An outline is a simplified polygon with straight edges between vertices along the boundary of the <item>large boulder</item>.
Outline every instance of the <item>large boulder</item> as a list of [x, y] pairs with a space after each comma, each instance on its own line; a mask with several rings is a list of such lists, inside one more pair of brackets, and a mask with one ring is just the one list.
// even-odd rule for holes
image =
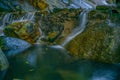
[[89, 21], [84, 32], [80, 34], [71, 41], [65, 46], [67, 50], [71, 53], [71, 55], [75, 56], [77, 58], [88, 59], [92, 60], [105, 62], [110, 63], [119, 63], [120, 61], [120, 35], [119, 37], [120, 32], [119, 30], [120, 28], [118, 24], [118, 26], [110, 25], [113, 23], [107, 23], [107, 19], [109, 18], [108, 14], [106, 10], [97, 10], [99, 11], [95, 10], [97, 11], [91, 11], [89, 14]]
[[30, 21], [26, 21], [22, 22], [15, 22], [7, 26], [6, 27], [4, 30], [4, 34], [7, 36], [18, 38], [25, 40], [33, 44], [34, 43], [35, 43], [40, 36], [40, 34], [39, 27]]
[[15, 38], [10, 37], [0, 36], [0, 49], [4, 52], [7, 57], [15, 56], [16, 54], [21, 52], [27, 49], [31, 46], [31, 44], [23, 40]]

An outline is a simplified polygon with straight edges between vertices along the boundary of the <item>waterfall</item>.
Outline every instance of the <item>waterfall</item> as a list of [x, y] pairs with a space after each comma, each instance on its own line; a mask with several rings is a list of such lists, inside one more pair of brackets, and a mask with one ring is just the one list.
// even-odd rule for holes
[[28, 21], [34, 20], [35, 14], [37, 12], [27, 12], [25, 15], [20, 18], [16, 20], [13, 20], [12, 23], [15, 22], [20, 22], [30, 20]]
[[79, 26], [77, 26], [67, 38], [62, 44], [62, 46], [64, 46], [68, 43], [74, 38], [78, 35], [83, 32], [86, 26], [87, 20], [88, 14], [87, 16], [88, 12], [89, 11], [84, 10], [83, 13], [82, 11], [79, 17], [80, 21], [79, 19]]
[[79, 26], [78, 26], [74, 29], [70, 35], [68, 35], [68, 36], [65, 40], [61, 45], [64, 46], [68, 43], [78, 35], [83, 32], [86, 26], [88, 18], [88, 15], [89, 11], [93, 10], [93, 8], [94, 10], [96, 6], [90, 2], [89, 2], [85, 0], [74, 0], [73, 4], [72, 3], [71, 8], [72, 6], [73, 5], [77, 5], [77, 7], [81, 7], [83, 10], [80, 15], [79, 18]]
[[[11, 24], [15, 22], [20, 22], [30, 20], [28, 21], [33, 21], [35, 17], [35, 13], [37, 12], [27, 12], [23, 14], [25, 15], [18, 15], [20, 14], [16, 12], [16, 13], [11, 13], [3, 14], [0, 20], [0, 30], [3, 30], [7, 24]], [[0, 34], [0, 35], [4, 35], [2, 34]], [[17, 14], [18, 16], [15, 15]]]

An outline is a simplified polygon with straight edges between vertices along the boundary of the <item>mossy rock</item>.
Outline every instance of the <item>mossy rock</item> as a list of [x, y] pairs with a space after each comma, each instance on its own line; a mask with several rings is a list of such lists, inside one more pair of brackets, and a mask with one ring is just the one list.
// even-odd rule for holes
[[35, 1], [31, 0], [29, 1], [31, 4], [32, 5], [36, 8], [42, 10], [46, 10], [44, 9], [48, 8], [49, 5], [43, 0], [33, 0]]
[[110, 9], [110, 6], [105, 6], [101, 5], [103, 6], [96, 6], [96, 10], [106, 10]]
[[49, 14], [45, 16], [44, 17], [42, 20], [41, 24], [42, 26], [41, 28], [43, 32], [44, 32], [48, 39], [47, 41], [51, 43], [52, 41], [52, 43], [55, 42], [58, 44], [62, 42], [65, 38], [65, 37], [69, 35], [72, 29], [74, 29], [77, 25], [79, 17], [80, 14], [82, 10], [80, 9], [66, 9], [68, 8], [62, 9], [56, 8], [52, 10], [54, 11]]
[[5, 27], [7, 28], [4, 29], [4, 33], [6, 36], [18, 38], [25, 40], [33, 44], [33, 43], [37, 42], [36, 41], [40, 36], [39, 27], [30, 21], [26, 21], [22, 22], [15, 22]]
[[108, 18], [108, 11], [104, 12], [103, 12], [99, 10], [97, 11], [98, 10], [94, 10], [90, 12], [89, 15], [89, 19], [92, 20], [104, 20]]
[[[80, 34], [67, 44], [65, 47], [71, 54], [72, 55], [76, 57], [74, 58], [88, 59], [96, 61], [104, 62], [109, 63], [119, 63], [120, 61], [120, 50], [119, 48], [120, 44], [119, 40], [120, 38], [119, 34], [120, 32], [119, 30], [120, 28], [116, 26], [114, 27], [110, 27], [106, 22], [106, 21], [107, 17], [106, 16], [106, 18], [93, 18], [91, 15], [89, 18], [90, 20], [84, 32]], [[98, 12], [94, 13], [94, 14], [98, 14], [100, 12], [96, 13]], [[106, 15], [107, 16], [107, 13]]]

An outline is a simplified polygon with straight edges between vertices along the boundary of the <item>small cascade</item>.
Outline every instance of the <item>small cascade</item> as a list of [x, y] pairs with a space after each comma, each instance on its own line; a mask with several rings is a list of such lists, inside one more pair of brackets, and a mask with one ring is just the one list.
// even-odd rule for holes
[[88, 1], [84, 0], [73, 0], [72, 5], [71, 3], [69, 7], [72, 8], [76, 8], [89, 9], [95, 9], [96, 6], [94, 6], [96, 5]]
[[3, 29], [6, 24], [6, 23], [10, 23], [11, 19], [10, 21], [11, 13], [9, 13], [4, 15], [3, 14], [3, 18], [1, 22], [0, 29]]
[[[76, 27], [72, 32], [61, 45], [64, 46], [68, 43], [78, 35], [83, 32], [86, 26], [88, 18], [87, 19], [89, 11], [96, 9], [96, 6], [99, 5], [109, 5], [107, 6], [111, 5], [107, 3], [106, 0], [93, 0], [89, 2], [90, 1], [84, 0], [73, 0], [70, 5], [69, 8], [82, 8], [83, 9], [83, 13], [82, 11], [79, 17], [80, 21], [79, 19], [79, 26]], [[63, 0], [64, 3], [68, 3], [68, 0]]]
[[[78, 35], [83, 32], [86, 26], [87, 23], [87, 20], [88, 20], [88, 13], [89, 13], [89, 11], [90, 11], [96, 8], [96, 6], [92, 3], [90, 2], [85, 0], [74, 0], [70, 6], [70, 7], [74, 7], [76, 8], [79, 7], [83, 9], [83, 11], [81, 13], [79, 17], [80, 20], [79, 20], [79, 26], [77, 26], [61, 45], [64, 46], [68, 43]], [[76, 5], [77, 7], [75, 7]], [[74, 6], [75, 5], [75, 6]]]
[[79, 26], [77, 26], [67, 38], [62, 44], [62, 46], [64, 46], [68, 43], [74, 38], [78, 35], [83, 32], [86, 26], [87, 20], [88, 14], [87, 16], [88, 12], [88, 11], [85, 10], [80, 14], [79, 19], [80, 19], [79, 22]]
[[[27, 12], [25, 13], [24, 13], [20, 15], [18, 14], [20, 13], [11, 13], [3, 14], [0, 20], [0, 30], [3, 30], [4, 29], [6, 25], [16, 22], [29, 21], [34, 21], [35, 15], [36, 12]], [[16, 15], [17, 15], [17, 16], [16, 17]], [[1, 34], [0, 33], [0, 35], [1, 35]], [[2, 35], [3, 35], [3, 34], [2, 33]]]
[[20, 22], [29, 20], [30, 21], [34, 20], [35, 14], [37, 12], [27, 12], [25, 15], [20, 18], [13, 20], [12, 23], [15, 22]]

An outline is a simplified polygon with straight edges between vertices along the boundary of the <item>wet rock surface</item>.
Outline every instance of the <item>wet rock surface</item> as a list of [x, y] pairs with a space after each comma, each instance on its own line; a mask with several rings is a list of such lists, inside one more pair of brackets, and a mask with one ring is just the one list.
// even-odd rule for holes
[[0, 47], [6, 54], [4, 55], [9, 56], [13, 56], [17, 53], [21, 52], [25, 50], [31, 46], [31, 44], [23, 40], [15, 38], [10, 37], [0, 36], [0, 42], [1, 40]]
[[39, 27], [30, 21], [25, 21], [23, 22], [14, 22], [14, 23], [7, 26], [6, 27], [4, 30], [4, 33], [6, 36], [18, 38], [25, 40], [33, 44], [34, 43], [35, 43], [40, 36], [40, 34]]
[[41, 29], [44, 33], [48, 40], [47, 41], [51, 43], [55, 42], [59, 43], [63, 41], [65, 38], [65, 37], [69, 35], [72, 30], [73, 29], [78, 25], [79, 15], [82, 10], [80, 9], [62, 9], [57, 8], [53, 9], [53, 12], [52, 12], [44, 17], [43, 18], [41, 22]]
[[120, 55], [118, 50], [119, 48], [119, 44], [120, 46], [119, 42], [120, 36], [118, 35], [120, 32], [118, 31], [119, 27], [119, 26], [110, 27], [106, 22], [107, 17], [108, 19], [108, 14], [105, 12], [93, 11], [88, 14], [90, 15], [88, 24], [84, 32], [80, 34], [67, 45], [66, 44], [66, 48], [69, 52], [70, 51], [71, 54], [77, 58], [91, 59], [92, 60], [105, 62], [112, 63], [119, 63], [120, 61]]

